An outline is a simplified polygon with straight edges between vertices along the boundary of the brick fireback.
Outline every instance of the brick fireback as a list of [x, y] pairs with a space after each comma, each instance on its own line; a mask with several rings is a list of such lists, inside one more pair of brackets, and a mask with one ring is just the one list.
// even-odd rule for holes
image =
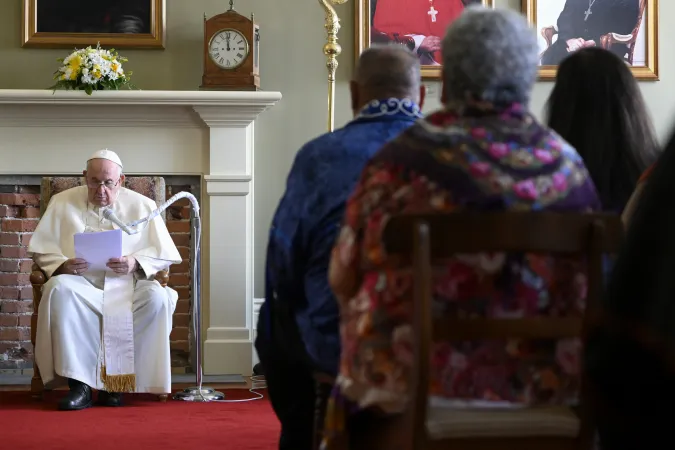
[[[33, 350], [30, 341], [30, 316], [32, 312], [32, 289], [29, 280], [32, 264], [26, 252], [31, 236], [37, 225], [39, 215], [40, 187], [40, 176], [0, 176], [0, 369], [24, 369], [32, 367]], [[192, 337], [190, 327], [192, 297], [190, 288], [191, 272], [190, 256], [191, 234], [189, 201], [183, 198], [167, 209], [167, 227], [183, 259], [182, 263], [170, 267], [170, 286], [177, 291], [179, 298], [173, 318], [173, 329], [171, 335], [172, 367], [189, 369]], [[166, 199], [181, 191], [189, 191], [199, 199], [200, 183], [199, 177], [165, 176], [167, 189]]]

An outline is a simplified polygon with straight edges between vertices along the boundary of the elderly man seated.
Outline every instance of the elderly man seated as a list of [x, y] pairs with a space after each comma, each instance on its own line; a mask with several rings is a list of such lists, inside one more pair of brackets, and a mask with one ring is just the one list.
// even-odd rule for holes
[[113, 230], [116, 226], [104, 217], [103, 211], [109, 207], [125, 223], [148, 216], [156, 207], [155, 202], [123, 187], [124, 177], [120, 158], [112, 151], [100, 150], [89, 159], [84, 174], [86, 186], [72, 188], [53, 197], [30, 242], [29, 251], [49, 279], [44, 286], [40, 305], [35, 352], [36, 362], [45, 385], [61, 377], [67, 379], [70, 391], [59, 403], [60, 410], [81, 410], [93, 405], [92, 387], [99, 390], [98, 401], [105, 406], [121, 406], [121, 392], [167, 393], [171, 391], [171, 378], [169, 337], [177, 296], [174, 290], [162, 287], [153, 277], [157, 273], [182, 260], [162, 220], [153, 220], [136, 235], [123, 235], [123, 257], [110, 259], [105, 270], [89, 270], [89, 262], [75, 257], [74, 238], [75, 233]]

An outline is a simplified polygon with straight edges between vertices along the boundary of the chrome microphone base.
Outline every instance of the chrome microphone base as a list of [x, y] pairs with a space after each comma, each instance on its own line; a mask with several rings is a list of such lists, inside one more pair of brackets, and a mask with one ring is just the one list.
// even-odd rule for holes
[[225, 395], [221, 392], [217, 391], [210, 387], [202, 386], [200, 395], [200, 390], [198, 386], [189, 387], [175, 394], [173, 398], [175, 400], [194, 402], [205, 402], [217, 400], [225, 400]]

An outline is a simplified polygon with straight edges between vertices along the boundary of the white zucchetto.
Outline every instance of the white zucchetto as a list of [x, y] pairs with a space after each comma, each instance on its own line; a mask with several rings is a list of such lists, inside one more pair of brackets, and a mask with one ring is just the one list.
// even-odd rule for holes
[[113, 151], [106, 149], [101, 150], [97, 151], [91, 156], [87, 162], [94, 159], [104, 159], [109, 160], [115, 163], [121, 167], [119, 168], [123, 168], [121, 160], [117, 154]]

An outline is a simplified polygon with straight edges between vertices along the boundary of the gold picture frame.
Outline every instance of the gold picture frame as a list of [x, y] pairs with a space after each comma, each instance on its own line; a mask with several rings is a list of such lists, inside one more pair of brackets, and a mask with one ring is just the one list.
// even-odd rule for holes
[[[631, 70], [637, 80], [652, 81], [659, 81], [659, 73], [658, 34], [659, 10], [658, 0], [639, 0], [639, 18], [631, 36], [633, 47], [628, 49], [625, 57], [631, 66]], [[537, 24], [539, 2], [548, 0], [522, 0], [522, 9], [528, 20], [536, 30], [539, 41], [543, 39], [546, 45], [551, 45], [553, 34], [547, 39], [544, 29], [554, 29], [553, 23]], [[645, 30], [644, 37], [645, 48], [644, 53], [645, 61], [643, 65], [632, 65], [633, 54], [639, 33], [643, 26]], [[557, 72], [557, 65], [540, 65], [539, 74], [539, 79], [543, 81], [550, 81], [555, 80]], [[547, 46], [540, 55], [541, 57], [548, 48]]]
[[[372, 0], [355, 0], [355, 54], [357, 59], [362, 52], [370, 46], [371, 42], [371, 8]], [[438, 65], [422, 65], [422, 78], [428, 80], [436, 80], [441, 79], [442, 67]], [[489, 7], [494, 7], [494, 0], [479, 0], [483, 5]], [[438, 37], [443, 38], [443, 36]]]
[[[165, 0], [147, 0], [150, 4], [149, 18], [150, 20], [148, 33], [90, 33], [68, 32], [39, 32], [38, 14], [39, 0], [23, 0], [22, 27], [22, 48], [67, 48], [88, 46], [100, 43], [103, 47], [149, 49], [164, 49], [166, 37], [166, 9]], [[99, 2], [102, 0], [89, 0]]]

